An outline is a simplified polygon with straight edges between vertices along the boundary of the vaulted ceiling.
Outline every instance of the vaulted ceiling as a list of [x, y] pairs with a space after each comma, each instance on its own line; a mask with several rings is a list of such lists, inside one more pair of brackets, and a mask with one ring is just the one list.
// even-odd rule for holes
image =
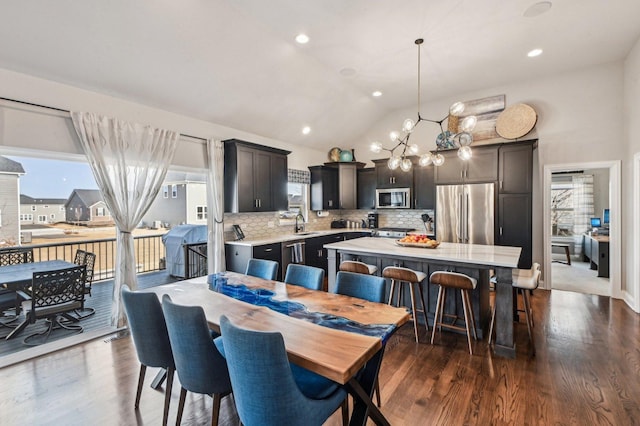
[[[357, 139], [373, 123], [395, 110], [417, 105], [417, 51], [414, 39], [425, 38], [422, 48], [422, 102], [448, 96], [623, 59], [640, 36], [640, 0], [555, 0], [547, 12], [530, 18], [523, 15], [537, 0], [174, 0], [110, 1], [34, 0], [3, 2], [0, 12], [0, 67], [119, 97], [287, 142], [326, 149], [341, 141]], [[311, 40], [303, 46], [293, 40], [298, 33], [306, 33]], [[526, 53], [535, 47], [545, 50], [538, 58], [528, 58]], [[302, 126], [311, 126], [311, 134], [302, 135]], [[378, 99], [371, 96], [376, 89], [383, 93]]]

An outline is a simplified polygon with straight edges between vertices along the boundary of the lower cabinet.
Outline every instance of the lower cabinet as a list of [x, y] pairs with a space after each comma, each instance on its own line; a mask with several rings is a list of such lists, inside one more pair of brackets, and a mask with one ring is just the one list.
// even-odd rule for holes
[[496, 241], [498, 245], [521, 247], [522, 249], [518, 266], [519, 269], [527, 269], [531, 268], [532, 262], [532, 203], [530, 194], [500, 194], [498, 197], [498, 225]]
[[326, 274], [328, 273], [327, 250], [322, 247], [326, 244], [343, 241], [345, 238], [343, 233], [325, 236], [315, 237], [306, 239], [305, 264], [311, 266], [322, 268]]
[[[226, 262], [226, 269], [230, 271], [241, 273], [245, 273], [248, 262], [250, 258], [265, 259], [275, 261], [281, 266], [282, 265], [281, 250], [281, 243], [277, 243], [254, 246], [231, 244], [225, 244]], [[284, 272], [279, 266], [276, 280], [281, 281], [284, 277]]]

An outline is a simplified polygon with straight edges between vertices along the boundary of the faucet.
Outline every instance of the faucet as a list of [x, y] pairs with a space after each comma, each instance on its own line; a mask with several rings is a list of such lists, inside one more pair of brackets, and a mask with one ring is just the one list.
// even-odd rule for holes
[[[296, 216], [295, 221], [294, 233], [298, 233], [299, 232], [304, 231], [305, 227], [304, 222], [304, 216], [300, 213], [299, 212]], [[302, 219], [302, 224], [299, 225], [298, 219]]]

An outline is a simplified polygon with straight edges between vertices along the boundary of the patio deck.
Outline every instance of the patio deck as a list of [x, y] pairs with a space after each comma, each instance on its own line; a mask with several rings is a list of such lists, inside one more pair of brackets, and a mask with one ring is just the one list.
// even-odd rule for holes
[[[95, 309], [96, 313], [84, 319], [79, 323], [83, 328], [83, 334], [112, 329], [110, 325], [111, 307], [111, 298], [114, 279], [93, 282], [91, 296], [87, 296], [85, 305]], [[30, 334], [45, 330], [44, 321], [39, 321], [34, 324], [28, 325], [22, 333], [10, 340], [5, 340], [11, 329], [0, 325], [0, 357], [15, 354], [22, 351], [38, 349], [39, 353], [46, 351], [47, 347], [58, 348], [64, 343], [60, 341], [78, 335], [73, 332], [64, 330], [54, 330], [45, 344], [34, 347], [23, 344], [23, 339]], [[138, 288], [142, 289], [178, 281], [180, 279], [170, 276], [167, 270], [138, 274]]]

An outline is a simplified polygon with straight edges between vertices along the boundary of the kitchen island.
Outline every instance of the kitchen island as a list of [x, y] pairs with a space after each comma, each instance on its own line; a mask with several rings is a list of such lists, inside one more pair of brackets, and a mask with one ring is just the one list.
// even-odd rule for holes
[[[508, 357], [515, 357], [515, 347], [513, 329], [514, 303], [511, 272], [518, 264], [521, 248], [515, 247], [449, 243], [443, 242], [435, 249], [416, 247], [405, 247], [398, 245], [394, 239], [366, 237], [324, 245], [328, 253], [328, 277], [329, 291], [335, 290], [335, 277], [341, 260], [357, 260], [376, 265], [380, 274], [385, 267], [393, 265], [406, 267], [424, 272], [428, 275], [439, 270], [446, 270], [464, 273], [478, 280], [477, 288], [471, 295], [478, 336], [484, 336], [489, 324], [491, 309], [489, 301], [490, 271], [495, 271], [497, 280], [496, 289], [496, 336], [495, 353]], [[425, 295], [431, 326], [437, 298], [437, 287], [429, 285], [427, 278], [422, 284], [426, 290]], [[447, 299], [446, 312], [458, 313], [459, 318], [463, 316], [460, 296], [452, 294]]]

